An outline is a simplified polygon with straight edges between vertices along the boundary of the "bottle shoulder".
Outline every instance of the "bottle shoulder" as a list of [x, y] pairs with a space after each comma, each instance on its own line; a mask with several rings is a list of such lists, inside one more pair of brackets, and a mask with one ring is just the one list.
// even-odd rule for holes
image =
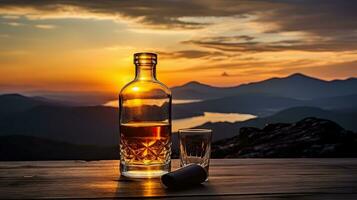
[[146, 81], [148, 80], [143, 81], [133, 80], [127, 84], [122, 88], [120, 92], [120, 96], [152, 96], [153, 98], [158, 97], [171, 97], [171, 92], [169, 88], [165, 85], [159, 81], [155, 80]]

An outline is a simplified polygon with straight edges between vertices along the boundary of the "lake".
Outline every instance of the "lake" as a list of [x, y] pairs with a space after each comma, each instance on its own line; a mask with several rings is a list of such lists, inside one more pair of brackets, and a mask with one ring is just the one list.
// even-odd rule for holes
[[[180, 129], [186, 128], [190, 128], [198, 126], [208, 122], [231, 122], [231, 123], [243, 121], [251, 119], [258, 117], [257, 116], [249, 114], [235, 113], [222, 113], [208, 112], [204, 112], [203, 116], [198, 116], [180, 119], [173, 120], [172, 123], [172, 132], [176, 132]], [[184, 104], [198, 102], [203, 101], [199, 99], [174, 99], [172, 104]], [[103, 104], [105, 106], [118, 107], [118, 100], [113, 100]]]
[[243, 121], [251, 119], [258, 117], [250, 114], [230, 113], [222, 113], [204, 112], [204, 116], [197, 116], [188, 118], [180, 119], [173, 120], [172, 125], [172, 131], [175, 132], [179, 129], [185, 128], [189, 128], [201, 125], [207, 122], [236, 122]]
[[[184, 104], [198, 102], [204, 101], [200, 99], [173, 99], [172, 102], [174, 104]], [[117, 100], [113, 100], [109, 101], [103, 104], [103, 106], [118, 107], [119, 107], [119, 101]]]

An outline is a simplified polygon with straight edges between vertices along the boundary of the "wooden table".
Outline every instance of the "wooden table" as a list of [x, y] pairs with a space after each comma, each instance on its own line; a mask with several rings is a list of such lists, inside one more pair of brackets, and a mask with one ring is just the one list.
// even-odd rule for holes
[[[293, 199], [357, 199], [357, 159], [220, 159], [211, 161], [209, 181], [201, 186], [179, 191], [175, 190], [168, 190], [163, 187], [158, 179], [134, 180], [119, 178], [118, 161], [94, 161], [90, 162], [80, 161], [46, 161], [24, 162], [0, 162], [0, 198], [106, 198], [138, 198], [142, 197], [180, 199], [284, 199], [284, 197], [293, 197]], [[173, 168], [177, 168], [179, 160], [173, 160]]]

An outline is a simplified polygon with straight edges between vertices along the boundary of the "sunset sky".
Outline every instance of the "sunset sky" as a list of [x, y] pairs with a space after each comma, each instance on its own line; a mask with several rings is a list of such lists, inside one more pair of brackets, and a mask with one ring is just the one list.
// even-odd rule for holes
[[192, 80], [219, 86], [230, 86], [253, 81], [258, 81], [274, 76], [281, 77], [298, 72], [328, 80], [357, 76], [357, 2], [346, 0], [301, 0], [269, 1], [203, 0], [191, 1], [167, 0], [75, 1], [66, 0], [38, 1], [2, 0], [0, 6], [0, 92], [84, 92], [97, 91], [117, 93], [123, 85], [132, 79], [134, 74], [133, 53], [146, 51], [159, 53], [159, 62], [157, 71], [159, 80], [170, 86], [179, 85]]

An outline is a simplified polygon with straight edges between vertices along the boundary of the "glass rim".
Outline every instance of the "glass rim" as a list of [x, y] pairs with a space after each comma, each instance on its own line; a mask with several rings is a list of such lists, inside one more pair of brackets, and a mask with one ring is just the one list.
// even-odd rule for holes
[[178, 133], [211, 133], [212, 131], [212, 129], [206, 129], [190, 128], [182, 128], [184, 129], [180, 129], [179, 128]]

